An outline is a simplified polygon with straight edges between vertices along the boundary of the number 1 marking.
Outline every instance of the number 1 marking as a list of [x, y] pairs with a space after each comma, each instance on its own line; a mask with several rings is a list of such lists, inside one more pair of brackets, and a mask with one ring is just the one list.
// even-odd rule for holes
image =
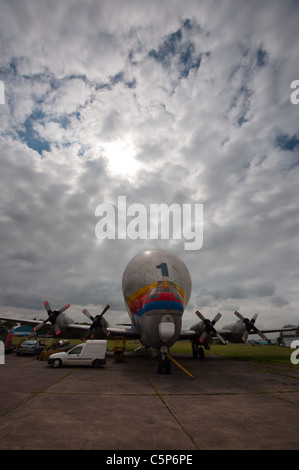
[[157, 269], [161, 269], [162, 276], [165, 277], [169, 277], [167, 264], [165, 263], [161, 263], [161, 264], [156, 266]]

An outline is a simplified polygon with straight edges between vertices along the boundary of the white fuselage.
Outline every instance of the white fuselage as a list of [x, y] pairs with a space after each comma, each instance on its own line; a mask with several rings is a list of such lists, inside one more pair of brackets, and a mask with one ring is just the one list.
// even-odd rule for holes
[[191, 295], [191, 279], [188, 270], [183, 262], [176, 255], [164, 250], [148, 250], [137, 255], [129, 262], [124, 272], [122, 283], [124, 297], [133, 328], [139, 333], [141, 341], [145, 346], [157, 349], [164, 345], [170, 347], [176, 342], [180, 334], [182, 323], [182, 315]]

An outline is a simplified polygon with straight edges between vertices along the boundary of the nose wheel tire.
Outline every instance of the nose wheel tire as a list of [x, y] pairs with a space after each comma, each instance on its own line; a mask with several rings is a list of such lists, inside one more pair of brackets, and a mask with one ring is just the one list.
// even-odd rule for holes
[[157, 373], [159, 374], [168, 375], [171, 373], [171, 369], [170, 360], [167, 356], [163, 360], [162, 356], [159, 356], [157, 360]]

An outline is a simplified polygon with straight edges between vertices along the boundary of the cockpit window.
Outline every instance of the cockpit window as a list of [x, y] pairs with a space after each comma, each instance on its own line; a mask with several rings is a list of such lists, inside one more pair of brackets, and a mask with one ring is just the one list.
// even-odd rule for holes
[[160, 288], [153, 289], [150, 291], [149, 296], [149, 300], [158, 299], [160, 294], [163, 292], [164, 293], [171, 293], [177, 298], [175, 299], [181, 300], [181, 296], [179, 294], [176, 289], [168, 287], [162, 287], [164, 288], [158, 287]]
[[177, 291], [176, 289], [171, 289], [171, 291], [175, 296], [178, 300], [181, 300], [181, 296], [180, 295]]
[[156, 288], [151, 290], [149, 296], [149, 300], [156, 299], [160, 298], [159, 297], [159, 295], [162, 291], [162, 289], [161, 288]]

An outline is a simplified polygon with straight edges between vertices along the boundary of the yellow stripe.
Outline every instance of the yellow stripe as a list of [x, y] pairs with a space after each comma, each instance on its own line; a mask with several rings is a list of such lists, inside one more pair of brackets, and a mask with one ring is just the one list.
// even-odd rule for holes
[[129, 297], [126, 300], [127, 304], [134, 300], [141, 295], [145, 293], [149, 290], [155, 288], [158, 284], [158, 282], [154, 282], [154, 283], [147, 285], [141, 288], [134, 293]]

